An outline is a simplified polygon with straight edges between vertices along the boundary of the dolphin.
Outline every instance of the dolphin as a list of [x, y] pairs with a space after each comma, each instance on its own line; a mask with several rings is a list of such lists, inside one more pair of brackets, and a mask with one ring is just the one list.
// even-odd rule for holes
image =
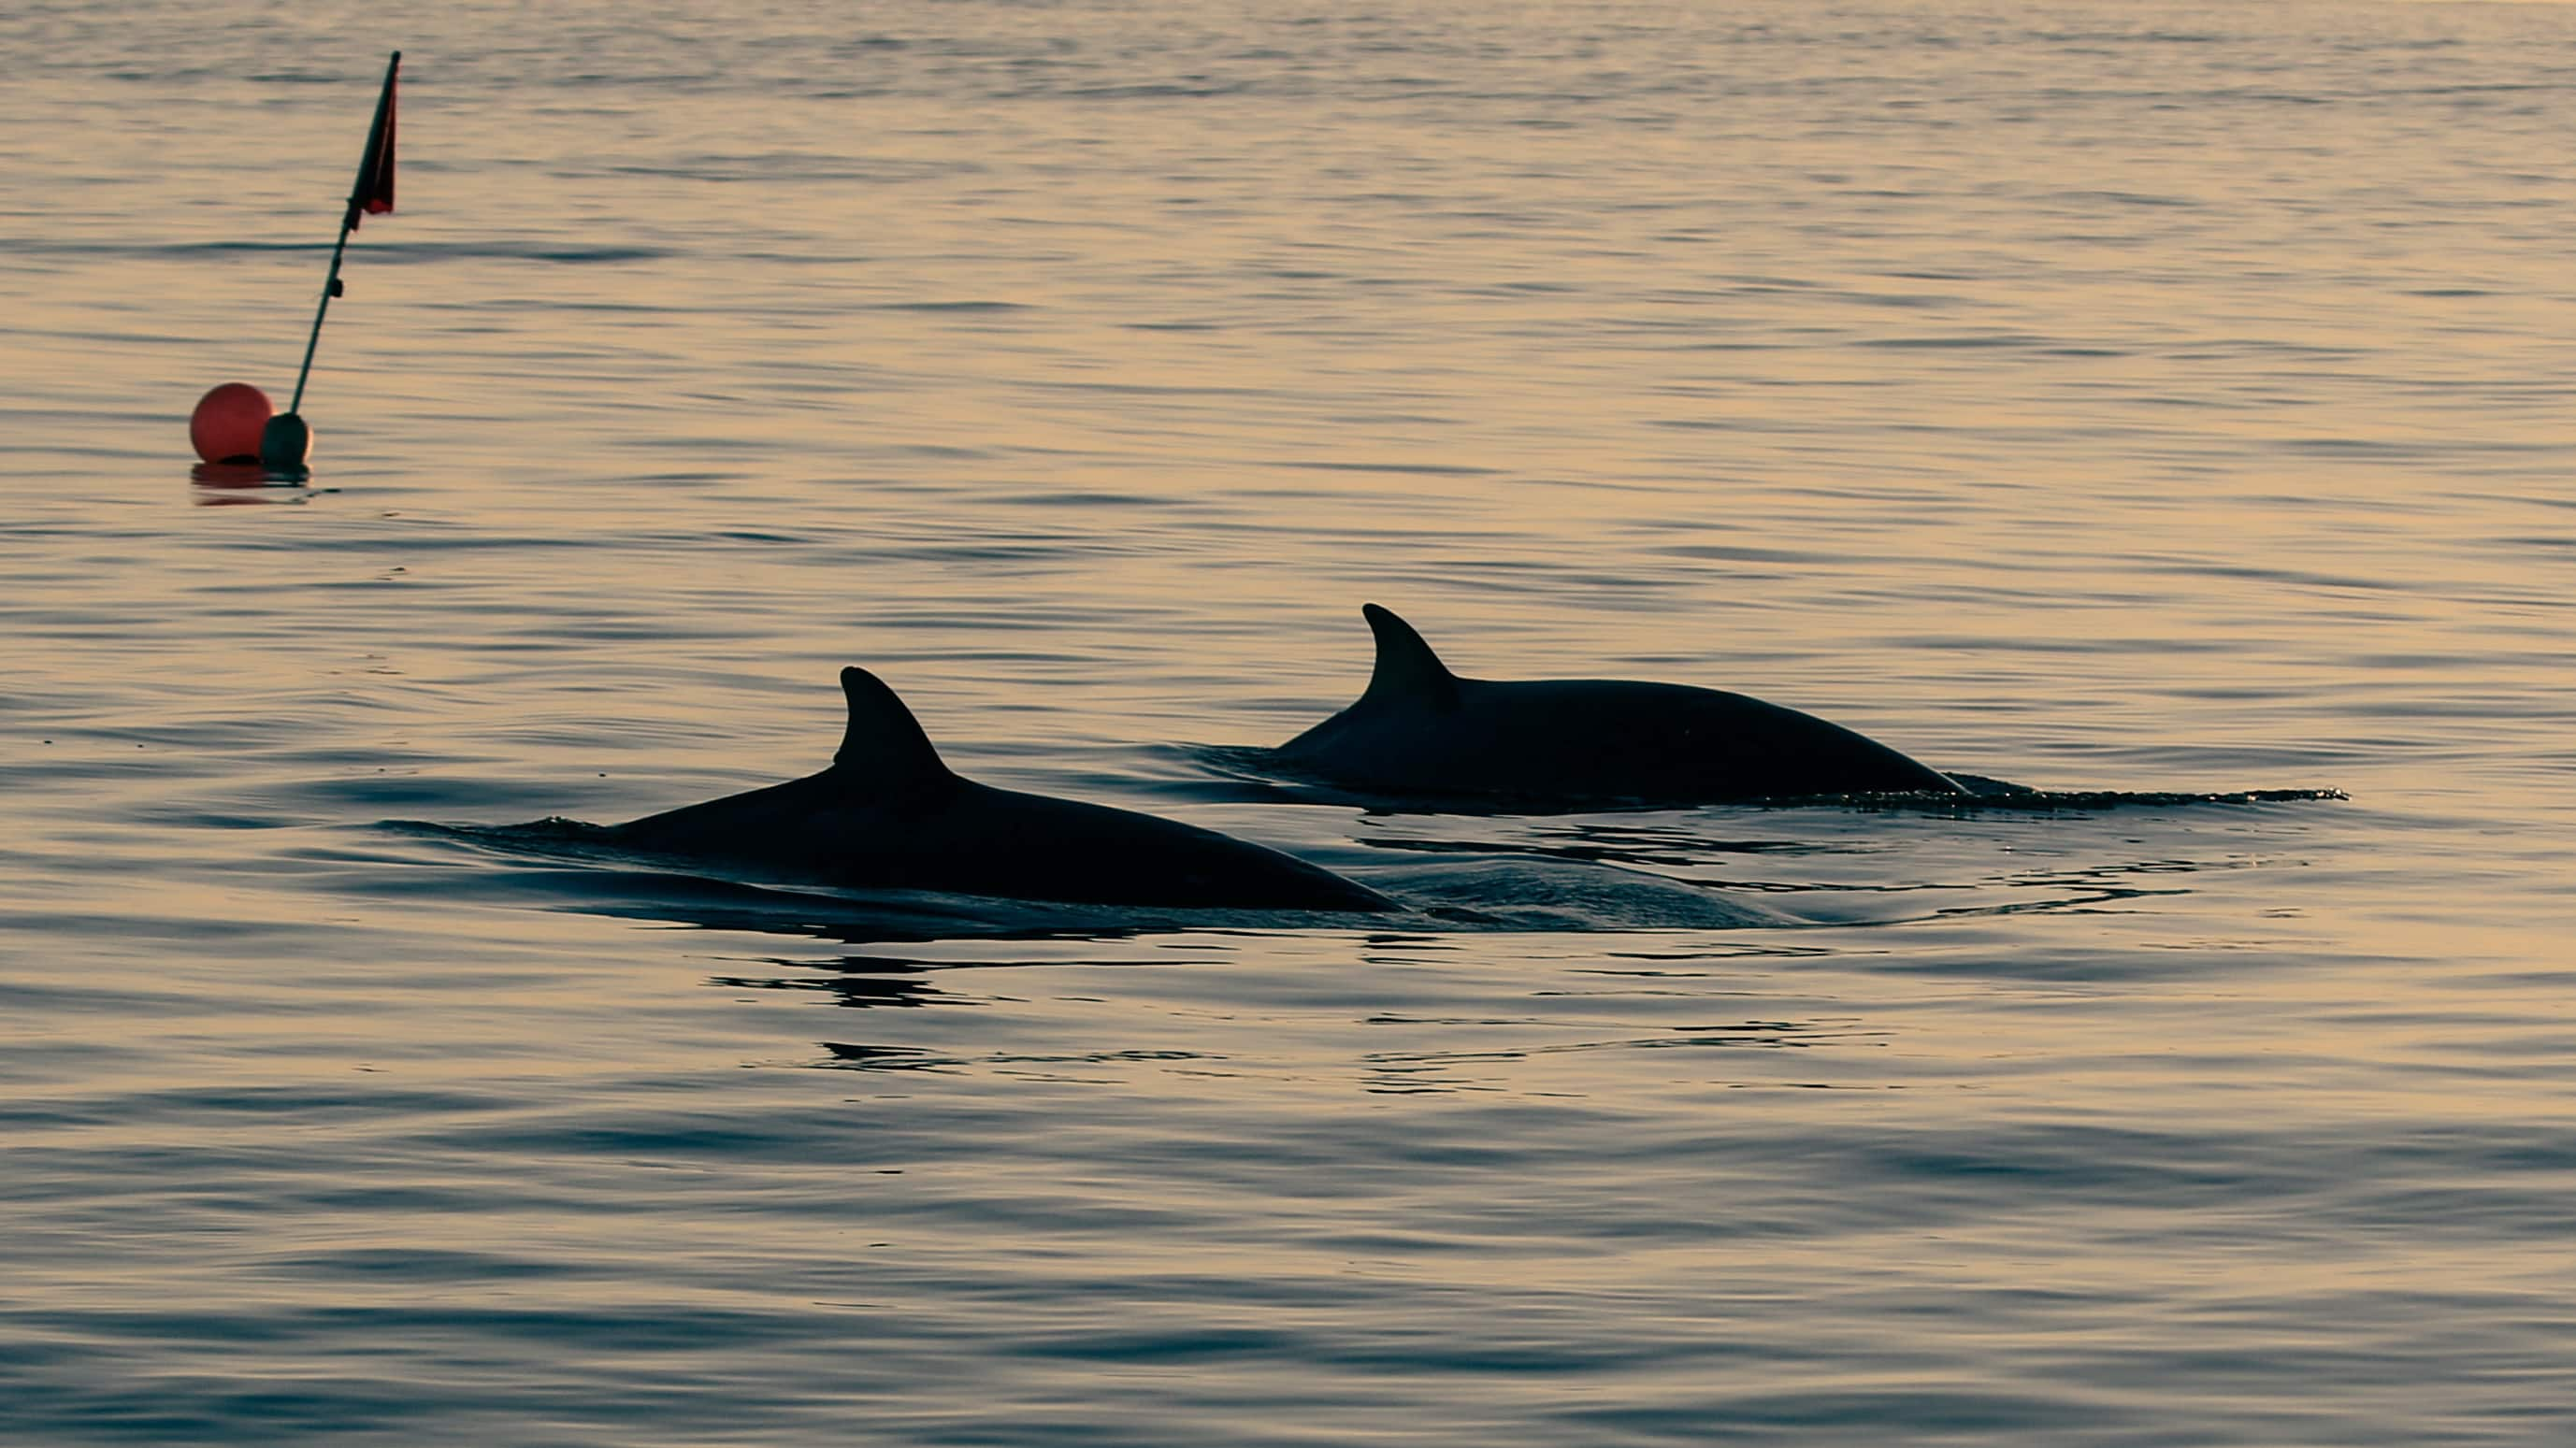
[[1343, 787], [1408, 796], [1497, 796], [1525, 806], [1639, 802], [1681, 804], [1871, 792], [1970, 794], [1960, 782], [1859, 734], [1810, 715], [1743, 695], [1683, 685], [1613, 680], [1488, 681], [1455, 676], [1409, 623], [1373, 602], [1362, 608], [1376, 638], [1375, 669], [1359, 700], [1271, 752], [1287, 768]]
[[638, 851], [751, 864], [788, 877], [846, 886], [921, 890], [1072, 903], [1325, 911], [1380, 911], [1395, 908], [1385, 896], [1278, 851], [1205, 829], [1111, 807], [990, 787], [961, 778], [946, 766], [910, 711], [888, 686], [863, 668], [848, 667], [840, 675], [849, 710], [845, 735], [830, 767], [809, 776], [604, 828], [602, 842]]

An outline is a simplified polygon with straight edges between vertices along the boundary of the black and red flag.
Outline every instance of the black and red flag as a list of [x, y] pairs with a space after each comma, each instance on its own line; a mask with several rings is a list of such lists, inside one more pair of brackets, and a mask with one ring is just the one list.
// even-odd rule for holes
[[400, 52], [392, 53], [352, 197], [349, 226], [355, 228], [363, 214], [390, 214], [395, 208], [396, 138], [396, 103]]

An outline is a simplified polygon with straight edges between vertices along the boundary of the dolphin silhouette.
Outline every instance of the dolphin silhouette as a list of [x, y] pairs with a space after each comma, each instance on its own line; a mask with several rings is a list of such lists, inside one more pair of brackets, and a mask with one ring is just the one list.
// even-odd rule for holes
[[1573, 805], [1617, 802], [1692, 803], [1870, 792], [1972, 793], [1957, 781], [1840, 725], [1747, 696], [1685, 685], [1613, 680], [1487, 681], [1455, 676], [1407, 622], [1373, 602], [1361, 610], [1375, 633], [1376, 659], [1368, 687], [1355, 703], [1284, 744], [1271, 757], [1294, 770], [1344, 787], [1409, 796], [1497, 796], [1525, 805]]
[[868, 671], [849, 666], [840, 673], [849, 713], [845, 736], [831, 766], [814, 775], [608, 827], [599, 837], [621, 848], [755, 865], [784, 876], [846, 886], [911, 889], [1073, 903], [1369, 912], [1393, 908], [1392, 902], [1365, 887], [1280, 852], [1215, 832], [1123, 809], [990, 787], [964, 779], [947, 768], [913, 715], [890, 688]]

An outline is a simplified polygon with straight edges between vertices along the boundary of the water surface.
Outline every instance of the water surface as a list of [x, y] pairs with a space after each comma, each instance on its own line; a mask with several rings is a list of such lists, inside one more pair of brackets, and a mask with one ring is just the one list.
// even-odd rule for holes
[[[356, 9], [36, 4], [0, 17], [16, 73], [0, 100], [0, 288], [16, 485], [0, 531], [0, 1142], [0, 1437], [34, 1443], [991, 1444], [2558, 1443], [2576, 1426], [2569, 738], [2576, 12], [2555, 4], [1438, 6], [457, 6], [392, 23]], [[1712, 808], [1555, 815], [1396, 812], [1249, 788], [1222, 765], [1348, 703], [1368, 676], [1367, 600], [1404, 612], [1463, 673], [1656, 678], [1749, 692], [1846, 723], [1933, 765], [2081, 795], [2339, 788], [2350, 798], [2055, 809]], [[841, 664], [881, 673], [972, 778], [1157, 812], [1294, 850], [1406, 903], [1371, 924], [871, 898], [499, 848], [455, 826], [628, 818], [820, 768], [838, 739]], [[359, 233], [305, 409], [319, 433], [309, 488], [192, 483], [184, 415], [219, 380], [288, 390], [377, 74], [404, 50], [402, 210]]]

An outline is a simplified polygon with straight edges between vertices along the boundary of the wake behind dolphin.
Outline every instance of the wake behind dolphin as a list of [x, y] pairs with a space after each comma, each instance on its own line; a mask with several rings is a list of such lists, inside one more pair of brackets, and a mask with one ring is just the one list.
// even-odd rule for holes
[[840, 673], [849, 711], [845, 737], [830, 766], [818, 774], [604, 828], [582, 827], [585, 843], [751, 869], [778, 879], [863, 888], [925, 891], [1065, 903], [1323, 911], [1383, 911], [1393, 904], [1372, 890], [1277, 851], [1202, 828], [1106, 806], [994, 788], [964, 779], [947, 768], [915, 718], [889, 687], [866, 670], [850, 666]]
[[1273, 751], [1276, 763], [1337, 785], [1404, 796], [1487, 796], [1545, 808], [1621, 803], [1688, 804], [1850, 794], [1906, 794], [1959, 797], [1981, 792], [1858, 733], [1810, 715], [1743, 695], [1691, 686], [1620, 680], [1489, 681], [1454, 675], [1411, 626], [1392, 612], [1373, 603], [1362, 608], [1376, 638], [1376, 659], [1368, 687], [1355, 703]]

